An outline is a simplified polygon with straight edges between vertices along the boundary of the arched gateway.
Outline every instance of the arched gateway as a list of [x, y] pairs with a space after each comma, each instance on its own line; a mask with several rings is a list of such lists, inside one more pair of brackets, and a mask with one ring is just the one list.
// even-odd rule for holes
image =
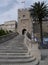
[[22, 31], [22, 35], [24, 35], [26, 30], [27, 29], [23, 29]]

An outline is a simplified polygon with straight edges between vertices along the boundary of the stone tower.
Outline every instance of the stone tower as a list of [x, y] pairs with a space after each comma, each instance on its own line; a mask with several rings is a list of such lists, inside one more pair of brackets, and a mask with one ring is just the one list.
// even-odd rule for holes
[[30, 33], [32, 33], [32, 23], [29, 10], [27, 9], [18, 9], [18, 33], [20, 34], [24, 34], [25, 32], [26, 31]]

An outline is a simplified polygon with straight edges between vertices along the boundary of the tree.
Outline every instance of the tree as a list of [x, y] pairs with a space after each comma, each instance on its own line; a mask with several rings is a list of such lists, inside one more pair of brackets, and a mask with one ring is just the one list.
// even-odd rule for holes
[[40, 34], [41, 44], [43, 44], [43, 40], [42, 29], [42, 20], [46, 17], [48, 12], [47, 9], [47, 4], [46, 6], [45, 2], [38, 2], [40, 1], [36, 2], [32, 5], [31, 6], [30, 11], [29, 9], [30, 13], [30, 14], [33, 19], [33, 21], [34, 19], [36, 23], [37, 21], [40, 25]]
[[2, 28], [0, 31], [0, 36], [5, 35], [6, 35], [6, 33]]

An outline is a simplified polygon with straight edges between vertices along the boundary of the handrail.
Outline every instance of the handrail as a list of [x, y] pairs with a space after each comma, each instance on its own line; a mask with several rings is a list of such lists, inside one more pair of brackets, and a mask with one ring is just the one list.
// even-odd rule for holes
[[28, 49], [28, 53], [27, 54], [31, 56], [35, 56], [38, 61], [42, 60], [41, 59], [41, 53], [39, 49], [38, 48], [38, 44], [33, 45], [35, 44], [31, 44], [35, 42], [33, 41], [32, 43], [32, 39], [29, 39], [26, 34], [27, 32], [25, 34], [24, 42]]
[[31, 55], [33, 54], [31, 54], [32, 46], [32, 40], [29, 38], [28, 37], [26, 34], [28, 33], [26, 32], [24, 36], [25, 36], [24, 41], [24, 42], [28, 49], [28, 54]]

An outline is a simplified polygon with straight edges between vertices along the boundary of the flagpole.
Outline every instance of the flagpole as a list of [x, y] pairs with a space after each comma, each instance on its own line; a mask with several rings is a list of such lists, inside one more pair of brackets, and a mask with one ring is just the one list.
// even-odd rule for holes
[[23, 4], [23, 8], [25, 9], [25, 1], [20, 2]]

